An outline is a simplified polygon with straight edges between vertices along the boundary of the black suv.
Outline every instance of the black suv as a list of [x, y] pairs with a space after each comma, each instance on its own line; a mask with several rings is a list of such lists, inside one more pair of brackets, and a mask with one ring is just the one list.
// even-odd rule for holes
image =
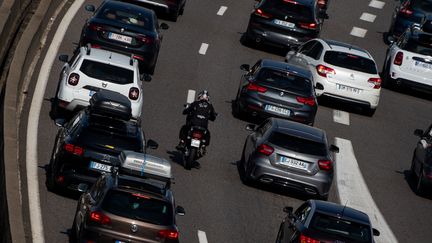
[[119, 162], [118, 156], [122, 150], [131, 150], [137, 152], [145, 152], [146, 148], [157, 148], [157, 143], [152, 140], [147, 140], [147, 145], [141, 128], [140, 121], [131, 118], [131, 107], [129, 99], [119, 93], [106, 90], [95, 93], [90, 100], [90, 106], [76, 114], [70, 121], [65, 124], [62, 119], [57, 119], [56, 124], [61, 127], [57, 134], [49, 166], [47, 172], [47, 186], [49, 190], [54, 191], [60, 187], [76, 190], [78, 185], [83, 182], [91, 184], [99, 177], [101, 173], [111, 171], [112, 166], [117, 166]]
[[246, 43], [252, 42], [268, 44], [283, 47], [295, 47], [311, 39], [318, 37], [324, 21], [328, 16], [323, 9], [321, 9], [316, 0], [263, 0], [255, 5], [255, 9], [251, 14], [247, 30], [243, 37]]

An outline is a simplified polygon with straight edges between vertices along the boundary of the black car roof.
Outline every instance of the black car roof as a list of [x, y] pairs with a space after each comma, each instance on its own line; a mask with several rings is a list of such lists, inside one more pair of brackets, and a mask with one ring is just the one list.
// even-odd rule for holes
[[130, 3], [120, 1], [112, 0], [108, 0], [107, 2], [106, 0], [103, 6], [105, 7], [109, 7], [119, 9], [123, 9], [127, 10], [129, 9], [141, 12], [147, 16], [150, 16], [155, 13], [154, 12], [153, 10], [146, 8]]
[[284, 71], [294, 72], [295, 73], [299, 76], [312, 80], [312, 76], [311, 72], [307, 69], [294, 64], [284, 62], [270, 59], [262, 59], [261, 64], [262, 67], [267, 68], [276, 69]]
[[303, 124], [300, 123], [287, 120], [278, 118], [269, 118], [272, 119], [278, 132], [280, 132], [298, 137], [301, 137], [312, 141], [319, 142], [319, 143], [326, 142], [325, 139], [325, 132], [321, 129]]
[[370, 225], [370, 220], [367, 214], [358, 210], [342, 205], [331, 202], [319, 200], [309, 200], [313, 208], [314, 206], [316, 211], [317, 212], [328, 215], [347, 220], [353, 221], [364, 224], [369, 225]]

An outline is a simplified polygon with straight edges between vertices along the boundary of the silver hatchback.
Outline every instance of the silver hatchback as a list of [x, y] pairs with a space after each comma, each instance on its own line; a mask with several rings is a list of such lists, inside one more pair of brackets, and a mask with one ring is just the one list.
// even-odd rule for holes
[[239, 167], [242, 174], [242, 180], [247, 184], [254, 181], [286, 187], [299, 190], [313, 196], [326, 200], [332, 183], [335, 165], [332, 152], [340, 152], [337, 146], [328, 144], [326, 133], [321, 129], [291, 121], [275, 118], [270, 118], [257, 127], [251, 124], [246, 127], [249, 130], [253, 131], [246, 139]]

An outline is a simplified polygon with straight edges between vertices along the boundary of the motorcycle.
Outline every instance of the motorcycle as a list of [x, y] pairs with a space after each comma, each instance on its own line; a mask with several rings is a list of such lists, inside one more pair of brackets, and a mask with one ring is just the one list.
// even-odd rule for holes
[[207, 132], [208, 132], [206, 128], [204, 128], [197, 126], [192, 126], [189, 130], [186, 139], [185, 143], [185, 147], [183, 151], [183, 160], [184, 168], [188, 170], [192, 168], [194, 162], [205, 155], [206, 151], [205, 144], [206, 144], [206, 140], [205, 140]]

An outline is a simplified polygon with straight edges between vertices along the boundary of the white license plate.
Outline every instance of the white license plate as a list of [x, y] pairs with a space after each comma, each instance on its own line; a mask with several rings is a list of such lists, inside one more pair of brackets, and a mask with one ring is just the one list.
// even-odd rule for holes
[[362, 90], [363, 89], [360, 89], [352, 87], [339, 84], [336, 84], [336, 88], [339, 90], [346, 91], [356, 94], [360, 94]]
[[283, 108], [275, 106], [270, 105], [266, 105], [265, 108], [266, 111], [271, 111], [279, 114], [286, 115], [290, 115], [290, 110]]
[[191, 146], [193, 147], [197, 147], [197, 149], [200, 145], [200, 140], [196, 139], [191, 139]]
[[130, 44], [132, 42], [132, 38], [128, 36], [120, 35], [121, 34], [111, 33], [111, 31], [108, 35], [109, 39], [111, 39], [119, 41]]
[[307, 168], [307, 163], [301, 161], [286, 157], [282, 156], [280, 158], [280, 163], [284, 165], [300, 169], [306, 170]]
[[419, 61], [415, 61], [414, 63], [416, 67], [421, 67], [427, 69], [432, 69], [432, 65], [424, 62]]
[[90, 90], [89, 92], [89, 96], [92, 97], [93, 95], [94, 93], [95, 95], [96, 91]]
[[90, 168], [93, 169], [106, 172], [111, 172], [111, 170], [112, 166], [108, 165], [95, 162], [91, 161], [90, 164]]
[[127, 243], [124, 241], [116, 240], [115, 243]]
[[284, 21], [276, 19], [274, 21], [275, 24], [287, 27], [293, 28], [295, 25], [294, 23]]

